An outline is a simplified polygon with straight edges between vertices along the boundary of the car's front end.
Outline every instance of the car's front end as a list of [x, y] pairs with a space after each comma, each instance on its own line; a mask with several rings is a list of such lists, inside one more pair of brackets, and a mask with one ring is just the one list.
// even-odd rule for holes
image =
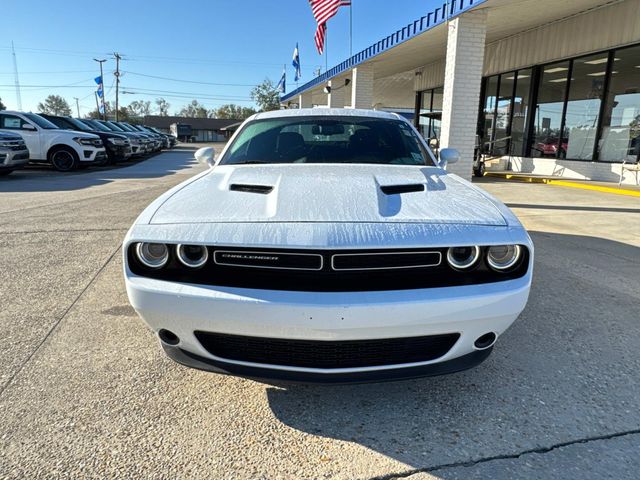
[[[226, 147], [214, 167], [160, 196], [140, 215], [126, 237], [123, 245], [126, 288], [131, 304], [156, 334], [169, 357], [192, 367], [252, 377], [294, 381], [343, 382], [406, 378], [451, 372], [471, 367], [486, 359], [500, 335], [511, 325], [526, 306], [532, 278], [533, 246], [525, 229], [506, 206], [480, 189], [439, 167], [457, 159], [457, 153], [443, 148], [438, 163], [413, 126], [398, 116], [381, 112], [333, 109], [302, 109], [258, 114], [245, 122]], [[209, 147], [197, 151], [195, 156], [212, 164], [213, 150]]]
[[127, 290], [131, 304], [158, 336], [167, 354], [178, 362], [201, 369], [269, 379], [322, 382], [374, 381], [446, 373], [470, 367], [486, 359], [499, 335], [519, 316], [527, 301], [532, 277], [533, 247], [527, 232], [505, 206], [453, 176], [437, 177], [438, 169], [397, 166], [368, 167], [345, 165], [219, 167], [159, 199], [142, 214], [124, 241], [124, 261]]
[[17, 134], [6, 133], [0, 132], [0, 174], [7, 174], [28, 164], [29, 160], [29, 152], [23, 139]]
[[[105, 164], [108, 159], [105, 147], [101, 139], [98, 135], [81, 133], [81, 132], [66, 130], [61, 130], [61, 132], [66, 132], [64, 136], [69, 137], [72, 133], [71, 144], [75, 149], [79, 158], [79, 165], [100, 164]], [[55, 144], [55, 137], [50, 143]]]

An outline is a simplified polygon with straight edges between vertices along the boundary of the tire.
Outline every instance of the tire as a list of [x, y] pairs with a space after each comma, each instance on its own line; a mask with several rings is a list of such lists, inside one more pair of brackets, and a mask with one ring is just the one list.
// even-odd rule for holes
[[77, 168], [79, 161], [77, 153], [71, 147], [57, 147], [50, 150], [48, 154], [48, 160], [57, 171], [64, 172], [72, 171]]

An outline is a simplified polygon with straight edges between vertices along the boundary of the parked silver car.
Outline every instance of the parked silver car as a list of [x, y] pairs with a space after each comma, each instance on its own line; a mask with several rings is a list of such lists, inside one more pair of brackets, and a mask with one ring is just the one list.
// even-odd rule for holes
[[18, 134], [1, 132], [0, 130], [0, 175], [6, 175], [10, 173], [14, 170], [22, 167], [29, 162], [29, 152], [23, 139]]

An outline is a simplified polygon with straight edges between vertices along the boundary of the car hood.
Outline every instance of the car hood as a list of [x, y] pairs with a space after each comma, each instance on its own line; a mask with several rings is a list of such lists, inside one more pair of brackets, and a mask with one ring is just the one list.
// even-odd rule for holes
[[278, 222], [328, 222], [405, 223], [409, 222], [503, 226], [507, 224], [499, 209], [487, 196], [467, 182], [436, 167], [388, 165], [371, 165], [284, 164], [280, 165], [261, 165], [217, 166], [208, 173], [185, 185], [163, 201], [150, 218], [150, 224]]

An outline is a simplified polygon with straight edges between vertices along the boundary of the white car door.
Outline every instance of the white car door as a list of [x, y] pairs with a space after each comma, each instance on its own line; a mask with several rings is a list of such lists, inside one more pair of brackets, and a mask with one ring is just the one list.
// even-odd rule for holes
[[27, 146], [31, 158], [45, 160], [44, 156], [42, 152], [42, 139], [38, 127], [32, 124], [26, 120], [16, 115], [0, 113], [0, 130], [19, 134], [24, 140]]

